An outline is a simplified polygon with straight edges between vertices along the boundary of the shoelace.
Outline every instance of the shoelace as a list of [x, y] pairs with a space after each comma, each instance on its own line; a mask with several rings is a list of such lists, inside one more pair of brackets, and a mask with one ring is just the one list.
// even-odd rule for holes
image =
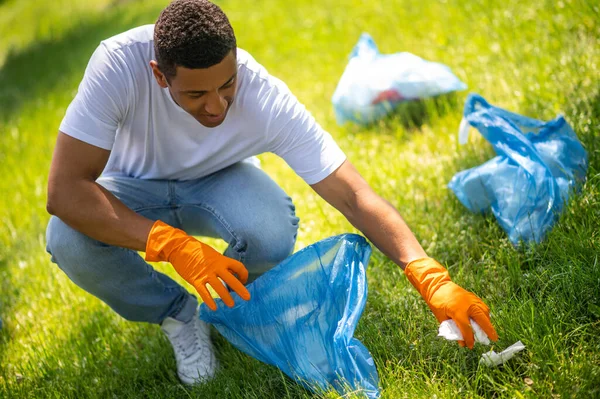
[[204, 340], [200, 335], [197, 330], [195, 323], [192, 321], [191, 332], [188, 332], [188, 328], [184, 328], [174, 339], [176, 348], [178, 349], [178, 353], [182, 356], [182, 360], [187, 360], [200, 351], [204, 353], [205, 345], [199, 346], [199, 342]]

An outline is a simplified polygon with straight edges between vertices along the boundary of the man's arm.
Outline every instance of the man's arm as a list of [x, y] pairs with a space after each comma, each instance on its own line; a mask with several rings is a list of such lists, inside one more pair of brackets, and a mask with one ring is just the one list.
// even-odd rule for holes
[[123, 247], [146, 252], [146, 261], [168, 261], [183, 278], [195, 287], [202, 298], [211, 309], [216, 310], [217, 307], [206, 285], [212, 286], [228, 307], [234, 306], [234, 301], [222, 281], [245, 300], [250, 299], [250, 294], [243, 285], [247, 280], [248, 272], [240, 262], [226, 257], [182, 231], [159, 221], [153, 221], [134, 212], [107, 190], [96, 182], [108, 160], [110, 152], [83, 142], [60, 132], [54, 152], [49, 176], [47, 210], [73, 228], [90, 237], [110, 245]]
[[147, 239], [154, 222], [132, 211], [111, 193], [96, 182], [108, 160], [110, 151], [99, 148], [59, 132], [50, 169], [48, 185], [47, 212], [56, 216], [73, 228], [92, 238], [107, 244], [128, 248], [145, 252]]
[[375, 193], [350, 162], [346, 160], [337, 170], [323, 180], [311, 186], [320, 196], [337, 209], [376, 246], [387, 256], [403, 269], [411, 261], [426, 257], [427, 255], [397, 210], [388, 202]]
[[453, 318], [465, 339], [458, 344], [472, 348], [475, 343], [470, 319], [478, 323], [491, 340], [495, 341], [499, 338], [489, 318], [489, 309], [480, 298], [451, 281], [448, 271], [434, 259], [429, 258], [395, 208], [376, 194], [347, 159], [338, 169], [322, 181], [311, 186], [318, 194], [344, 214], [353, 225], [360, 230], [384, 253], [403, 269], [408, 279], [425, 300], [439, 322]]

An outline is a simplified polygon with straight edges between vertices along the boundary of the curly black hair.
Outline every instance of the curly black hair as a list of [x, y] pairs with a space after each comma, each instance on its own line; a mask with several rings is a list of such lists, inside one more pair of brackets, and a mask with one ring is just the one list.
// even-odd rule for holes
[[233, 29], [227, 17], [220, 7], [207, 0], [174, 0], [162, 11], [155, 25], [154, 32], [154, 44], [157, 64], [162, 73], [169, 79], [176, 76], [176, 67], [179, 66], [191, 69], [208, 68], [221, 62], [229, 52], [236, 49], [236, 40]]

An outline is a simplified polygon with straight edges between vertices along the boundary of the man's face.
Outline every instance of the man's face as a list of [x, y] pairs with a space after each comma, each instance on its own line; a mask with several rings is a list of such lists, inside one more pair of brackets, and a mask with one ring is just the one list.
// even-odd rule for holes
[[190, 69], [178, 66], [176, 70], [176, 76], [170, 79], [168, 83], [153, 61], [151, 65], [158, 83], [163, 87], [168, 87], [173, 100], [183, 109], [195, 118], [198, 122], [207, 127], [215, 127], [221, 124], [224, 120], [236, 94], [237, 82], [237, 62], [235, 54], [232, 50], [220, 63], [205, 69]]

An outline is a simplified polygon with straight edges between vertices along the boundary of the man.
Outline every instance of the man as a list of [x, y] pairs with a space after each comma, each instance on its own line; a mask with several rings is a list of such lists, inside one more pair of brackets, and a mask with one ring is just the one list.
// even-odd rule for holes
[[[492, 339], [498, 338], [489, 319], [489, 310], [478, 297], [451, 282], [446, 270], [425, 253], [397, 211], [373, 191], [334, 142], [280, 80], [273, 77], [246, 52], [237, 48], [233, 30], [222, 9], [206, 0], [175, 0], [163, 11], [155, 25], [142, 26], [103, 41], [91, 57], [79, 89], [60, 126], [49, 177], [47, 210], [52, 216], [47, 229], [47, 247], [53, 261], [79, 286], [96, 296], [128, 320], [160, 324], [174, 348], [180, 380], [190, 384], [213, 378], [217, 365], [207, 327], [197, 316], [197, 299], [166, 275], [157, 272], [146, 261], [168, 261], [185, 280], [190, 282], [210, 309], [217, 309], [207, 287], [212, 287], [228, 307], [234, 305], [229, 289], [250, 300], [245, 285], [293, 253], [298, 223], [291, 199], [249, 158], [268, 151], [281, 156], [317, 193], [336, 208], [402, 269], [425, 299], [439, 321], [454, 318], [464, 335], [463, 345], [474, 346], [469, 317], [477, 321]], [[190, 235], [220, 237], [230, 244], [223, 255]], [[145, 250], [145, 260], [137, 252]]]

